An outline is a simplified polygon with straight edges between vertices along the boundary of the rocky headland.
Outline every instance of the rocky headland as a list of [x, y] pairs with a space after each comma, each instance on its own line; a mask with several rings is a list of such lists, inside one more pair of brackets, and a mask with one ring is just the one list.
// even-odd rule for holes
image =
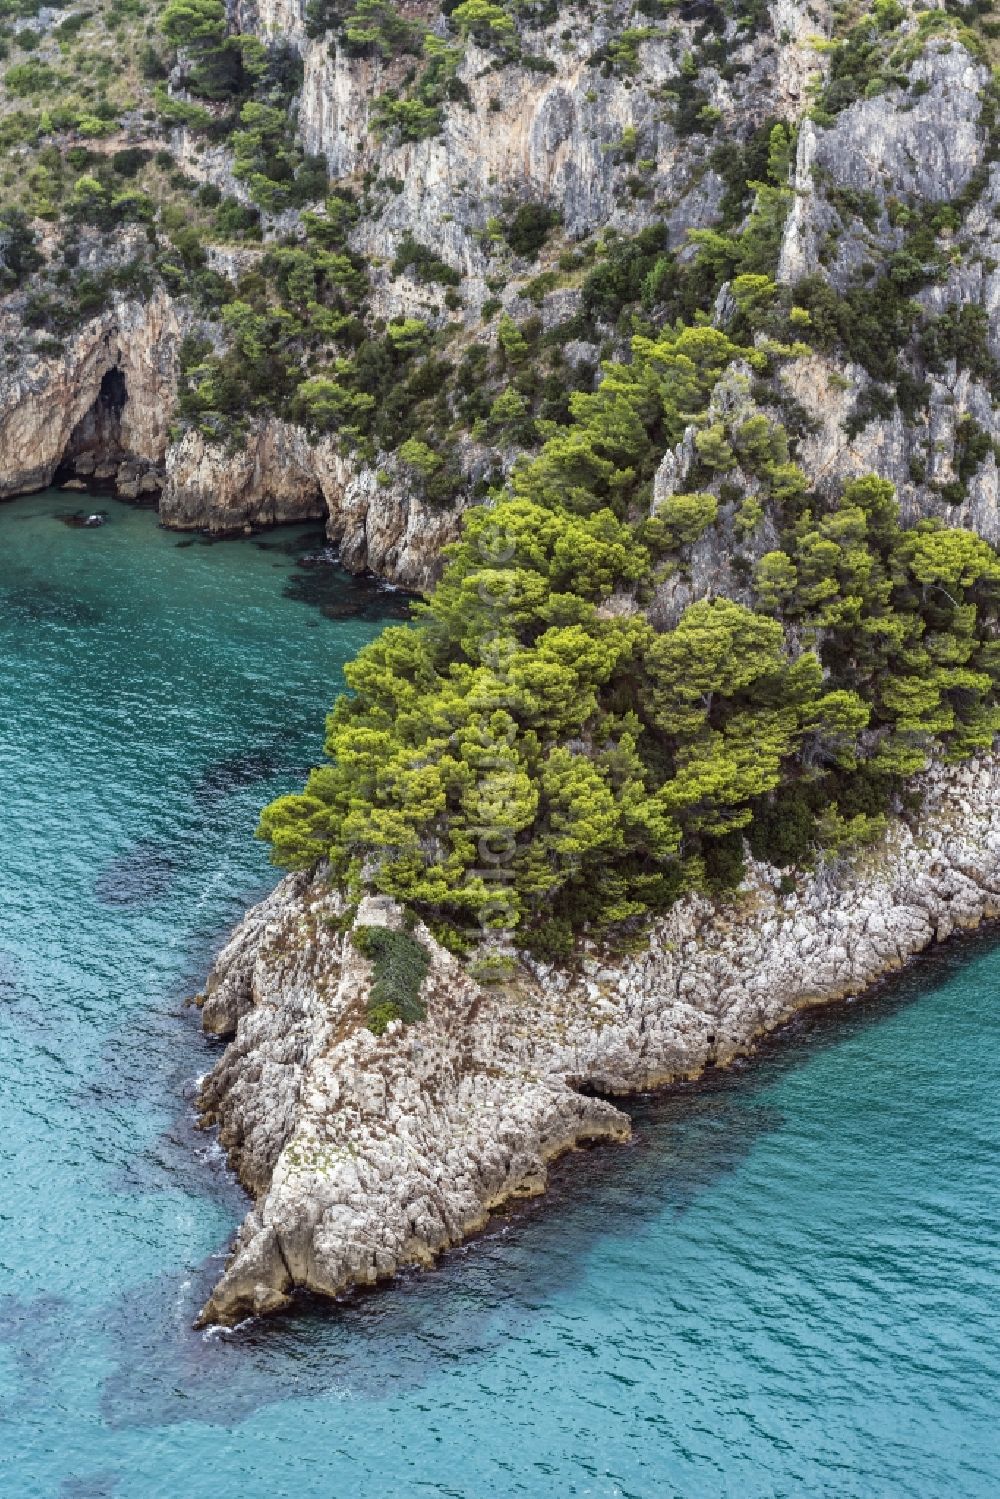
[[[226, 1271], [201, 1313], [201, 1323], [230, 1323], [283, 1309], [300, 1288], [329, 1297], [389, 1278], [406, 1265], [425, 1265], [484, 1226], [493, 1210], [512, 1199], [544, 1192], [548, 1162], [583, 1142], [627, 1140], [630, 1118], [610, 1098], [662, 1086], [732, 1062], [800, 1009], [859, 993], [935, 942], [1000, 914], [1000, 757], [930, 770], [919, 785], [923, 806], [915, 820], [894, 819], [882, 842], [855, 858], [824, 865], [786, 894], [779, 871], [754, 863], [739, 893], [722, 901], [687, 896], [654, 928], [644, 951], [622, 960], [590, 952], [573, 971], [524, 962], [510, 984], [481, 985], [420, 926], [415, 934], [432, 956], [422, 992], [427, 1020], [374, 1035], [364, 1024], [372, 967], [341, 927], [341, 903], [322, 876], [290, 875], [244, 919], [220, 954], [201, 999], [205, 1031], [229, 1040], [221, 1059], [202, 1085], [199, 1104], [205, 1126], [216, 1126], [232, 1166], [253, 1200]], [[399, 926], [401, 911], [392, 901], [369, 897], [357, 913], [356, 924]]]

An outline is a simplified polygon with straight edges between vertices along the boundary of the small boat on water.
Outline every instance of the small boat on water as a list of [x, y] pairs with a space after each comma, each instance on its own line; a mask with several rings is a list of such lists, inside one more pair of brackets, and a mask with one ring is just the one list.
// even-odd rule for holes
[[98, 512], [90, 513], [82, 511], [78, 511], [73, 514], [63, 517], [65, 524], [77, 528], [95, 528], [104, 525], [108, 518], [107, 512]]

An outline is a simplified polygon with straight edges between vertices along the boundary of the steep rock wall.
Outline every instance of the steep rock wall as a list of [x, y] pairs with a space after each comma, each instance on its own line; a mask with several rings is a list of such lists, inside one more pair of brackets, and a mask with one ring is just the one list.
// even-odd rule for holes
[[50, 483], [66, 452], [76, 428], [83, 424], [100, 396], [102, 383], [109, 372], [118, 371], [125, 391], [119, 426], [120, 451], [114, 459], [133, 458], [148, 467], [159, 467], [165, 459], [177, 386], [177, 354], [187, 319], [184, 310], [160, 290], [145, 303], [117, 297], [100, 317], [91, 321], [66, 340], [59, 356], [28, 356], [0, 374], [0, 498], [39, 489]]
[[[778, 277], [789, 285], [819, 272], [840, 292], [848, 291], [865, 268], [887, 270], [893, 255], [906, 250], [908, 213], [925, 205], [954, 205], [981, 180], [958, 228], [943, 241], [950, 252], [945, 273], [932, 275], [913, 300], [932, 317], [957, 308], [980, 308], [985, 315], [987, 345], [994, 361], [1000, 356], [1000, 168], [983, 121], [982, 101], [990, 72], [956, 41], [941, 37], [912, 64], [907, 83], [851, 105], [826, 126], [804, 118], [800, 130], [794, 179], [794, 197], [782, 240]], [[1000, 444], [1000, 420], [993, 391], [963, 366], [961, 353], [936, 369], [916, 369], [916, 383], [927, 382], [915, 413], [896, 405], [888, 417], [873, 413], [852, 432], [850, 418], [877, 384], [860, 364], [822, 355], [788, 362], [782, 372], [783, 383], [814, 425], [801, 444], [799, 459], [821, 489], [831, 492], [847, 478], [873, 471], [895, 484], [906, 523], [934, 515], [945, 524], [974, 528], [995, 544], [1000, 540], [1000, 479], [995, 451], [986, 454], [958, 502], [942, 495], [959, 475], [962, 421], [970, 419], [996, 444]]]
[[163, 524], [176, 529], [206, 529], [221, 534], [237, 534], [260, 526], [307, 519], [322, 520], [344, 566], [355, 574], [370, 570], [383, 579], [416, 592], [428, 590], [437, 574], [442, 546], [456, 534], [456, 510], [430, 508], [399, 464], [377, 471], [340, 452], [333, 440], [311, 441], [303, 429], [276, 419], [253, 423], [236, 451], [208, 442], [193, 429], [168, 451], [160, 514]]
[[[469, 309], [477, 317], [489, 260], [479, 236], [507, 197], [541, 200], [558, 207], [571, 239], [607, 227], [631, 234], [656, 218], [677, 214], [676, 237], [681, 240], [689, 224], [710, 222], [722, 190], [718, 177], [695, 209], [692, 196], [705, 194], [704, 137], [679, 137], [662, 104], [698, 29], [699, 17], [678, 11], [669, 29], [650, 27], [634, 68], [611, 70], [594, 65], [594, 57], [635, 20], [623, 8], [605, 16], [571, 6], [546, 28], [521, 28], [520, 42], [534, 66], [498, 65], [498, 54], [470, 41], [457, 75], [468, 100], [447, 106], [441, 134], [397, 145], [374, 130], [374, 100], [399, 81], [400, 63], [351, 55], [329, 35], [310, 39], [299, 0], [243, 0], [241, 22], [265, 38], [290, 41], [303, 56], [304, 75], [299, 124], [307, 150], [325, 155], [334, 178], [356, 180], [365, 172], [397, 185], [382, 211], [358, 227], [354, 243], [372, 255], [384, 255], [405, 229], [470, 278]], [[783, 0], [763, 22], [763, 36], [734, 43], [731, 60], [743, 68], [729, 81], [706, 69], [705, 86], [727, 129], [772, 116], [795, 117], [805, 103], [805, 80], [815, 63], [814, 40], [830, 24], [825, 5], [817, 9]], [[637, 196], [624, 185], [632, 169], [618, 150], [626, 131], [634, 131], [645, 164], [646, 190]], [[389, 287], [389, 313], [413, 311], [406, 287]]]

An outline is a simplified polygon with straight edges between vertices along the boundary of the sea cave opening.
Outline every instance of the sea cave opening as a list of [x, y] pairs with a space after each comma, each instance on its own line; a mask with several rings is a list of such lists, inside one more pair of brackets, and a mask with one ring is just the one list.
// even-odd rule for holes
[[162, 486], [162, 475], [148, 459], [138, 457], [129, 448], [127, 432], [123, 434], [123, 417], [130, 397], [125, 372], [117, 365], [105, 370], [93, 401], [71, 432], [57, 470], [56, 481], [68, 487], [99, 492], [113, 490], [122, 498], [155, 501]]

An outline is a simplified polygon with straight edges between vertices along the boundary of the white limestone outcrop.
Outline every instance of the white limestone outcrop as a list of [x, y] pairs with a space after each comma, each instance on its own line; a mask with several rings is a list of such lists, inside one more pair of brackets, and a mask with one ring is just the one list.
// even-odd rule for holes
[[[755, 864], [738, 895], [722, 902], [687, 896], [655, 925], [643, 952], [622, 960], [588, 954], [578, 972], [525, 963], [508, 986], [482, 987], [419, 926], [416, 933], [433, 955], [423, 990], [427, 1019], [374, 1036], [364, 1024], [371, 967], [340, 929], [340, 902], [321, 877], [290, 876], [240, 924], [219, 957], [202, 998], [205, 1029], [233, 1038], [202, 1088], [201, 1107], [255, 1202], [237, 1237], [230, 1264], [201, 1314], [204, 1324], [282, 1309], [298, 1287], [329, 1296], [387, 1278], [407, 1264], [425, 1264], [481, 1227], [503, 1201], [544, 1190], [548, 1161], [583, 1141], [626, 1139], [630, 1120], [609, 1098], [696, 1076], [708, 1065], [726, 1065], [800, 1008], [860, 992], [939, 939], [1000, 913], [1000, 755], [931, 770], [921, 783], [924, 805], [914, 825], [896, 818], [880, 844], [857, 857], [799, 877], [795, 894], [782, 895], [776, 870]], [[358, 922], [396, 924], [400, 914], [391, 902], [369, 898], [358, 913]]]

